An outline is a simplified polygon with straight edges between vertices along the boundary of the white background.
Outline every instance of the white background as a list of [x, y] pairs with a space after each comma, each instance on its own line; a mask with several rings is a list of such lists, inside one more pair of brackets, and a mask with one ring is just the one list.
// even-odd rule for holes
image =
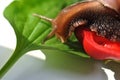
[[[110, 69], [109, 69], [102, 63], [98, 61], [90, 60], [92, 59], [88, 60], [84, 59], [77, 56], [72, 55], [58, 54], [57, 53], [55, 54], [44, 55], [39, 51], [32, 51], [34, 52], [30, 52], [29, 55], [26, 55], [21, 58], [13, 67], [3, 78], [2, 80], [115, 80], [114, 76], [115, 72]], [[16, 45], [16, 38], [14, 32], [14, 31], [9, 23], [3, 16], [3, 11], [5, 8], [12, 0], [0, 0], [0, 69], [14, 50]], [[35, 55], [32, 54], [34, 53]], [[28, 56], [31, 55], [33, 56]]]

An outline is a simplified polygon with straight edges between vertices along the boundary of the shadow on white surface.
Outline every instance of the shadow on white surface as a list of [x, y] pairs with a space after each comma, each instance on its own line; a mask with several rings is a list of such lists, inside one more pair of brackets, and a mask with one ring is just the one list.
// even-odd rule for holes
[[[115, 72], [115, 76], [116, 80], [119, 80], [120, 78], [120, 64], [113, 62], [111, 62], [106, 65], [102, 62], [96, 61], [95, 60], [82, 58], [78, 56], [69, 54], [59, 53], [49, 53], [51, 54], [46, 54], [46, 61], [26, 55], [21, 58], [9, 71], [4, 77], [2, 80], [108, 80], [108, 78], [106, 74], [101, 68], [103, 67], [111, 70]], [[9, 49], [2, 47], [0, 47], [0, 67], [5, 63], [6, 59], [10, 56], [13, 51]]]

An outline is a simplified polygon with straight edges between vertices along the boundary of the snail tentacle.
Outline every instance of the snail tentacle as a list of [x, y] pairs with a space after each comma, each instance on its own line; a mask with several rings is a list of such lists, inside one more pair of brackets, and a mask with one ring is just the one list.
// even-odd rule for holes
[[39, 15], [35, 13], [32, 15], [35, 16], [47, 21], [51, 23], [52, 23], [53, 19], [40, 15]]

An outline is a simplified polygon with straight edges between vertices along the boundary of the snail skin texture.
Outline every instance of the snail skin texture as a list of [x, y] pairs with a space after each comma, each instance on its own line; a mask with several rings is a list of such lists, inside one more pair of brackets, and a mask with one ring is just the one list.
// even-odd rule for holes
[[74, 32], [76, 28], [81, 27], [81, 28], [84, 27], [89, 29], [94, 32], [99, 36], [105, 37], [106, 38], [112, 41], [116, 41], [120, 42], [120, 13], [120, 8], [119, 6], [120, 0], [89, 0], [87, 1], [76, 3], [65, 8], [61, 11], [55, 19], [50, 19], [40, 15], [36, 14], [33, 15], [36, 16], [46, 20], [52, 23], [53, 28], [49, 35], [48, 35], [44, 41], [45, 41], [51, 37], [55, 34], [63, 43], [67, 41], [67, 39], [71, 36], [72, 32]]

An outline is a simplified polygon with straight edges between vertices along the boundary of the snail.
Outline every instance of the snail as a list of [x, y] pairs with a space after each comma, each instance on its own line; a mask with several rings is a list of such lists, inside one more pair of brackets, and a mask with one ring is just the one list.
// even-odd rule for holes
[[[92, 30], [90, 31], [95, 31], [98, 35], [102, 36], [114, 41], [120, 41], [120, 15], [119, 11], [120, 11], [118, 6], [120, 5], [118, 4], [120, 1], [118, 0], [89, 0], [87, 1], [76, 3], [62, 10], [55, 19], [50, 19], [40, 15], [36, 14], [33, 15], [36, 16], [37, 16], [48, 21], [52, 23], [53, 27], [52, 31], [50, 33], [45, 40], [46, 40], [55, 34], [63, 43], [67, 41], [67, 40], [71, 35], [74, 31], [76, 27], [82, 27], [86, 25]], [[111, 33], [112, 32], [114, 33]]]
[[[74, 32], [79, 41], [80, 41], [81, 32], [85, 29], [90, 30], [88, 31], [95, 33], [95, 36], [100, 37], [99, 39], [106, 40], [101, 42], [104, 43], [104, 46], [101, 47], [101, 50], [98, 48], [89, 49], [89, 47], [94, 46], [92, 47], [96, 46], [99, 47], [99, 43], [98, 45], [92, 45], [88, 47], [86, 47], [86, 45], [90, 45], [91, 42], [89, 41], [88, 43], [90, 44], [86, 44], [87, 42], [87, 41], [83, 41], [83, 44], [86, 52], [92, 56], [93, 57], [98, 59], [99, 56], [96, 55], [96, 53], [101, 53], [104, 55], [105, 52], [106, 54], [106, 55], [99, 58], [100, 59], [115, 59], [116, 57], [116, 55], [112, 55], [110, 54], [116, 53], [117, 55], [117, 59], [119, 59], [120, 61], [120, 53], [119, 55], [120, 49], [120, 13], [120, 0], [86, 0], [88, 1], [84, 1], [73, 4], [63, 9], [58, 15], [55, 19], [51, 19], [44, 16], [39, 15], [37, 14], [33, 14], [33, 15], [50, 22], [52, 23], [52, 30], [44, 40], [45, 41], [50, 38], [55, 34], [61, 41], [63, 43], [65, 43], [72, 34]], [[113, 43], [117, 44], [117, 49], [116, 49], [112, 48], [115, 46], [109, 47], [112, 45], [107, 43]], [[108, 51], [110, 50], [114, 50], [112, 52]], [[101, 43], [100, 40], [97, 41], [100, 43]], [[110, 45], [108, 46], [106, 48], [106, 45]], [[89, 34], [93, 35], [91, 33]], [[116, 46], [114, 47], [116, 48]], [[85, 45], [84, 43], [85, 42]], [[97, 51], [94, 51], [95, 50]]]

